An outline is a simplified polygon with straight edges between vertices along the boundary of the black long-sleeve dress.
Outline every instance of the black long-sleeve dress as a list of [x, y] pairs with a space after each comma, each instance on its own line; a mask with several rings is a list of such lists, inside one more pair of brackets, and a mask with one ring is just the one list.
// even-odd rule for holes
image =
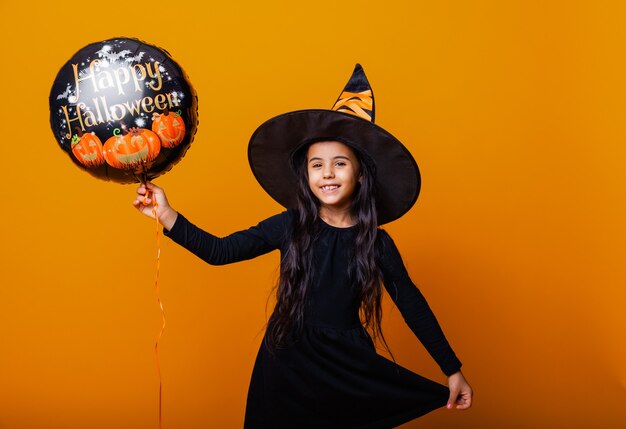
[[[346, 269], [354, 247], [355, 229], [334, 227], [320, 221], [319, 234], [314, 243], [315, 280], [307, 298], [304, 329], [290, 345], [270, 353], [263, 341], [257, 356], [249, 387], [244, 428], [293, 429], [307, 428], [330, 429], [378, 429], [395, 427], [445, 405], [449, 395], [447, 387], [422, 377], [377, 354], [372, 340], [359, 321], [359, 302], [349, 282]], [[379, 230], [377, 248], [384, 285], [409, 326], [447, 376], [459, 370], [461, 365], [423, 296], [410, 279], [395, 245], [385, 230]], [[296, 211], [289, 210], [264, 220], [250, 229], [234, 233], [224, 238], [218, 238], [196, 227], [180, 214], [171, 230], [164, 233], [210, 264], [219, 265], [250, 259], [277, 249], [285, 252], [291, 224]]]

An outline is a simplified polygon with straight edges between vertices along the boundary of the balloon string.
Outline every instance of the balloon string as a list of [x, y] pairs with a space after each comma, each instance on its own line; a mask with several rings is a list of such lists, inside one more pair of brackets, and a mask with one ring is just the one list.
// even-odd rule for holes
[[160, 232], [161, 226], [157, 214], [158, 203], [154, 197], [153, 207], [152, 212], [156, 221], [156, 242], [157, 246], [156, 265], [156, 269], [154, 283], [157, 301], [161, 312], [162, 320], [162, 325], [159, 334], [155, 343], [155, 353], [157, 370], [159, 381], [159, 428], [163, 429], [162, 412], [162, 380], [159, 350], [159, 344], [165, 328], [166, 322], [165, 314], [163, 304], [160, 297], [159, 277], [160, 265]]

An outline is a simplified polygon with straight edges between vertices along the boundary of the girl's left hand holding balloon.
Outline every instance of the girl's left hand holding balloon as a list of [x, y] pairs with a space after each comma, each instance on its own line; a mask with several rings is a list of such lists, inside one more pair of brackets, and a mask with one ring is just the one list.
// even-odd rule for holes
[[155, 215], [166, 230], [170, 230], [173, 226], [177, 218], [178, 214], [169, 204], [164, 190], [148, 181], [146, 184], [142, 184], [137, 190], [137, 198], [133, 201], [133, 205], [143, 214], [154, 219]]

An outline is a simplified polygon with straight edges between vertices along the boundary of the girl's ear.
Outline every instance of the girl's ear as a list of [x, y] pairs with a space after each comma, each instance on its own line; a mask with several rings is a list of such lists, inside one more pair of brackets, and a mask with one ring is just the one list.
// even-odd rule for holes
[[361, 175], [359, 175], [358, 181], [361, 185], [362, 183], [362, 177], [363, 179], [362, 173]]

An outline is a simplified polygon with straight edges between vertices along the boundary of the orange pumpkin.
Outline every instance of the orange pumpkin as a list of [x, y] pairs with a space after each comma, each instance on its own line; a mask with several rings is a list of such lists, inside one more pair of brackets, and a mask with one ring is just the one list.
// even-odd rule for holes
[[128, 170], [137, 168], [146, 163], [153, 161], [160, 152], [161, 146], [158, 136], [150, 130], [141, 128], [130, 128], [128, 134], [123, 135], [119, 134], [119, 128], [115, 134], [104, 143], [104, 157], [107, 163], [115, 168]]
[[71, 148], [76, 159], [82, 164], [87, 167], [96, 167], [101, 165], [105, 162], [103, 154], [103, 146], [99, 138], [93, 133], [81, 134], [80, 136], [75, 134], [72, 139]]
[[152, 131], [158, 135], [161, 141], [162, 146], [168, 148], [172, 148], [181, 143], [184, 138], [186, 130], [184, 121], [179, 112], [179, 113], [166, 112], [162, 114], [155, 113], [153, 114]]

